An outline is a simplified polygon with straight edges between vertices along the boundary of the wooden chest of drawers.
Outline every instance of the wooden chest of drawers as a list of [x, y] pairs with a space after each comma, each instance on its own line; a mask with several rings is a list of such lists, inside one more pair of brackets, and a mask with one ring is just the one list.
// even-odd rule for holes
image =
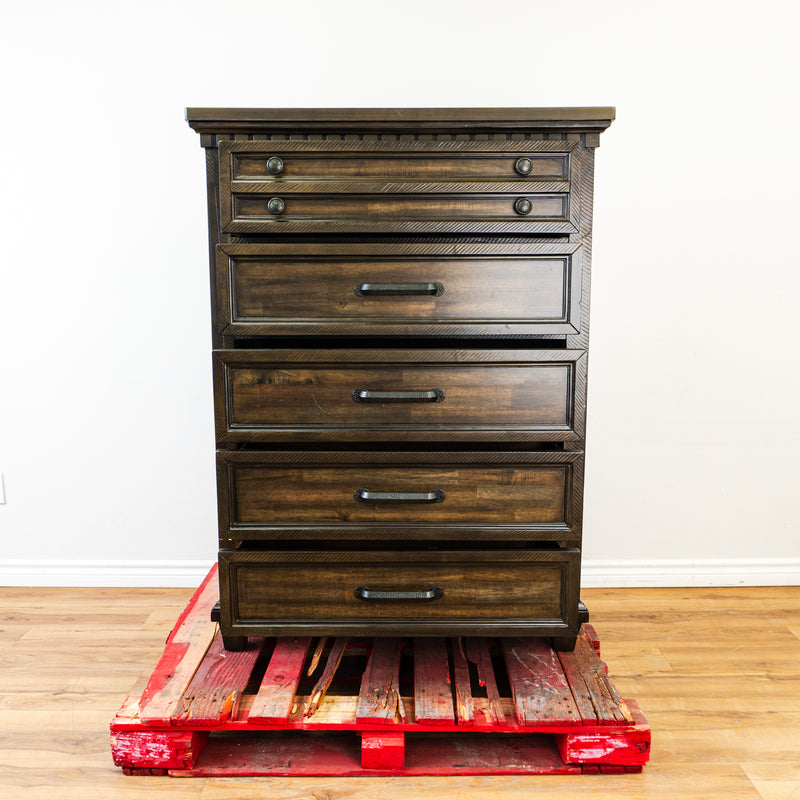
[[594, 150], [615, 112], [609, 108], [564, 109], [187, 109], [187, 121], [200, 134], [207, 160], [219, 510], [220, 623], [226, 647], [237, 650], [252, 635], [549, 635], [557, 648], [571, 649], [578, 630]]

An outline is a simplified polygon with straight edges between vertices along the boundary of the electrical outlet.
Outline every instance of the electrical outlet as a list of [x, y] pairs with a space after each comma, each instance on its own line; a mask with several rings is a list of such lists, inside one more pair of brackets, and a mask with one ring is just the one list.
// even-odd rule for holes
[[4, 485], [4, 477], [2, 473], [0, 473], [0, 504], [6, 504], [6, 499]]

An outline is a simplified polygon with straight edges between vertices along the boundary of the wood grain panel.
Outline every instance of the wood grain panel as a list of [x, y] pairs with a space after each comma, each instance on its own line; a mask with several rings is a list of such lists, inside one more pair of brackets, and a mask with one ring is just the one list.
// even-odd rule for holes
[[[393, 194], [280, 194], [280, 192], [248, 193], [233, 191], [233, 219], [224, 229], [234, 233], [238, 221], [259, 221], [274, 228], [296, 221], [316, 220], [323, 225], [328, 221], [382, 222], [470, 220], [527, 221], [568, 221], [569, 197], [564, 194], [530, 194], [522, 189], [515, 195], [489, 194], [431, 194], [419, 195]], [[268, 200], [277, 195], [285, 202], [285, 211], [279, 215], [271, 214], [267, 207]], [[530, 214], [521, 217], [515, 209], [515, 201], [520, 197], [525, 197], [532, 203]]]
[[[357, 153], [326, 154], [289, 151], [282, 149], [280, 141], [275, 141], [259, 152], [233, 153], [231, 168], [233, 181], [252, 180], [272, 182], [279, 186], [292, 181], [390, 181], [413, 182], [448, 181], [456, 182], [473, 181], [513, 181], [523, 186], [530, 181], [539, 179], [569, 180], [569, 154], [517, 153], [505, 155], [458, 156]], [[516, 160], [522, 157], [529, 158], [532, 167], [527, 176], [520, 175], [515, 169]], [[281, 157], [285, 166], [279, 174], [271, 174], [266, 163], [272, 157]]]
[[[236, 551], [221, 553], [221, 570], [229, 570], [228, 584], [233, 590], [232, 602], [233, 616], [238, 622], [276, 620], [292, 623], [307, 620], [316, 620], [323, 625], [326, 620], [491, 620], [563, 620], [566, 616], [562, 601], [563, 570], [576, 551], [527, 551], [515, 561], [503, 552], [491, 551], [467, 555], [457, 552], [395, 552], [281, 553]], [[442, 596], [432, 601], [403, 599], [370, 601], [358, 600], [355, 590], [360, 586], [374, 592], [404, 593], [424, 592], [433, 587], [441, 588]]]
[[[432, 524], [440, 522], [554, 524], [567, 525], [568, 466], [564, 465], [498, 468], [478, 467], [397, 467], [363, 466], [359, 468], [275, 468], [241, 465], [234, 472], [235, 525], [262, 525], [276, 522], [343, 523], [401, 522], [407, 524]], [[377, 493], [423, 493], [437, 490], [445, 493], [444, 501], [427, 503], [387, 502], [363, 502], [354, 498], [354, 492], [362, 488]]]
[[[582, 251], [578, 245], [558, 242], [498, 243], [492, 245], [388, 242], [383, 244], [361, 243], [319, 245], [315, 243], [224, 245], [217, 249], [216, 280], [218, 302], [215, 327], [220, 333], [246, 336], [295, 333], [343, 333], [471, 335], [526, 333], [573, 335], [579, 331]], [[365, 284], [426, 284], [434, 282], [441, 286], [439, 295], [358, 294], [355, 288]]]
[[[283, 451], [218, 452], [219, 520], [220, 542], [230, 544], [255, 539], [408, 541], [417, 539], [481, 541], [536, 540], [580, 542], [580, 520], [574, 516], [575, 472], [584, 459], [581, 451], [508, 452], [378, 451]], [[420, 503], [366, 502], [355, 500], [355, 491], [363, 489], [373, 492], [445, 492], [442, 502]]]
[[[524, 366], [453, 366], [419, 367], [411, 366], [312, 368], [283, 366], [269, 367], [230, 367], [228, 374], [230, 427], [251, 427], [283, 425], [373, 425], [438, 424], [451, 425], [496, 424], [567, 428], [571, 419], [571, 364], [543, 364]], [[364, 390], [373, 393], [400, 393], [444, 391], [442, 402], [368, 402], [355, 400], [352, 393]]]

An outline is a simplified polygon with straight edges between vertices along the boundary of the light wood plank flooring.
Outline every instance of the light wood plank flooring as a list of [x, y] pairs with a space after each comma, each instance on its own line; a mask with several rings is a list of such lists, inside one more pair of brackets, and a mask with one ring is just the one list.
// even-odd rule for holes
[[190, 590], [0, 588], [0, 798], [66, 800], [75, 798], [232, 800], [312, 798], [316, 800], [389, 800], [417, 798], [527, 798], [535, 793], [593, 800], [603, 798], [743, 798], [785, 800], [800, 798], [800, 587], [776, 588], [587, 590], [582, 593], [600, 637], [603, 656], [622, 695], [638, 699], [653, 729], [652, 760], [642, 775], [601, 776], [295, 779], [185, 779], [125, 776], [111, 763], [107, 726], [127, 694], [146, 680], [170, 629], [191, 594]]

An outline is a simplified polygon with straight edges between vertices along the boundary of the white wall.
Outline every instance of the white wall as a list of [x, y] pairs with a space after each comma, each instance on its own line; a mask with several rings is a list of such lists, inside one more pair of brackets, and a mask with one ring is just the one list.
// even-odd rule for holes
[[3, 5], [0, 29], [5, 154], [2, 172], [0, 472], [4, 473], [7, 503], [0, 506], [0, 583], [195, 583], [216, 553], [204, 160], [198, 138], [183, 121], [184, 106], [502, 106], [617, 105], [618, 119], [602, 138], [597, 161], [593, 318], [587, 474], [585, 584], [797, 582], [800, 574], [796, 453], [800, 442], [795, 300], [800, 284], [795, 238], [798, 206], [797, 2], [704, 1], [442, 2], [203, 2], [148, 0], [130, 3], [44, 1]]

